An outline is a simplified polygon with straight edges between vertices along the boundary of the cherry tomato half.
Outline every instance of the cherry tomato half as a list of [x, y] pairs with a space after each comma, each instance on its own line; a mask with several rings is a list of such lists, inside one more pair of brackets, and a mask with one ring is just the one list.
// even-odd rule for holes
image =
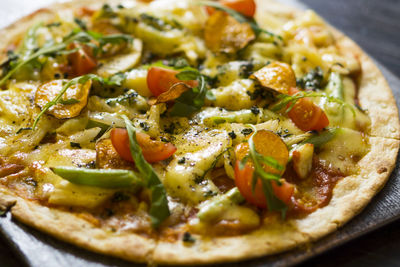
[[[267, 206], [266, 198], [262, 188], [262, 184], [260, 180], [258, 180], [253, 194], [251, 184], [254, 168], [253, 166], [247, 163], [244, 168], [240, 171], [239, 164], [239, 160], [237, 160], [235, 167], [235, 181], [236, 185], [243, 196], [248, 202], [258, 207], [262, 208], [266, 208]], [[271, 181], [271, 183], [275, 196], [282, 201], [288, 205], [291, 201], [291, 197], [294, 191], [294, 185], [290, 184], [283, 179], [281, 181], [281, 185], [278, 185], [275, 181]]]
[[[254, 0], [223, 0], [219, 1], [220, 4], [236, 11], [248, 17], [253, 17], [255, 13], [256, 9], [256, 5]], [[211, 15], [214, 13], [215, 9], [211, 7], [206, 7], [206, 10], [209, 15]]]
[[[172, 143], [167, 143], [159, 141], [151, 140], [149, 135], [142, 133], [136, 133], [137, 141], [141, 148], [144, 158], [150, 163], [152, 163], [167, 159], [174, 154], [177, 149]], [[115, 149], [122, 158], [128, 161], [134, 162], [133, 161], [129, 146], [129, 138], [127, 130], [119, 128], [114, 128], [111, 132], [111, 140], [113, 145]]]
[[68, 47], [68, 49], [72, 50], [73, 49], [78, 49], [78, 50], [68, 55], [68, 61], [72, 68], [72, 74], [75, 76], [80, 76], [86, 74], [90, 72], [95, 68], [97, 67], [97, 62], [93, 54], [93, 49], [89, 46], [76, 43], [71, 43]]
[[[329, 120], [327, 116], [323, 110], [309, 99], [307, 98], [299, 99], [288, 113], [289, 118], [292, 120], [297, 127], [304, 131], [308, 131], [315, 130], [319, 131], [328, 126], [329, 124]], [[300, 91], [294, 87], [289, 90], [289, 94], [292, 95]]]
[[[251, 184], [254, 171], [253, 163], [249, 160], [245, 165], [243, 169], [239, 169], [239, 161], [249, 153], [249, 144], [245, 142], [237, 145], [235, 148], [236, 163], [235, 168], [235, 183], [241, 193], [248, 202], [262, 208], [266, 208], [267, 204], [265, 195], [263, 191], [262, 184], [259, 179], [257, 183], [254, 192], [252, 191]], [[253, 138], [256, 151], [262, 155], [274, 158], [281, 166], [286, 166], [289, 157], [289, 153], [286, 145], [278, 135], [270, 131], [264, 130], [259, 130]], [[278, 185], [275, 181], [271, 181], [275, 196], [285, 203], [290, 203], [290, 199], [294, 191], [294, 186], [283, 179], [281, 179], [281, 185]], [[263, 169], [267, 172], [281, 175], [285, 170], [278, 170], [268, 165], [264, 164]]]
[[197, 86], [197, 81], [193, 80], [189, 81], [182, 81], [175, 77], [179, 72], [174, 70], [158, 67], [152, 67], [148, 70], [147, 79], [147, 84], [149, 89], [154, 96], [158, 96], [163, 93], [169, 90], [173, 85], [177, 83], [182, 82], [192, 87]]

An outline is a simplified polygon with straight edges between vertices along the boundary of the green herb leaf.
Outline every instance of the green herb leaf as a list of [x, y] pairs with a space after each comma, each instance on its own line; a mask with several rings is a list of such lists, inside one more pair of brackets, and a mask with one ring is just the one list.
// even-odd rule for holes
[[[197, 72], [198, 87], [192, 88], [186, 91], [179, 96], [175, 101], [175, 103], [171, 110], [170, 115], [173, 116], [183, 116], [188, 117], [193, 113], [201, 109], [204, 105], [206, 94], [207, 93], [206, 84], [204, 76]], [[180, 73], [184, 72], [182, 75], [183, 78], [190, 78], [190, 80], [193, 80], [194, 71], [183, 71]], [[177, 77], [180, 77], [179, 74], [177, 74]]]
[[284, 169], [282, 165], [280, 165], [276, 159], [272, 157], [262, 155], [257, 152], [256, 153], [257, 159], [261, 162], [270, 166], [277, 170], [282, 171]]
[[252, 188], [253, 192], [254, 192], [258, 179], [261, 179], [263, 191], [266, 199], [268, 209], [271, 211], [280, 211], [283, 218], [284, 218], [287, 210], [286, 204], [276, 197], [272, 189], [271, 180], [273, 180], [280, 185], [280, 175], [266, 172], [263, 167], [263, 164], [267, 164], [269, 166], [278, 170], [283, 170], [285, 166], [281, 166], [274, 158], [264, 156], [256, 151], [254, 142], [253, 138], [257, 133], [256, 127], [253, 127], [255, 133], [248, 139], [249, 147], [249, 155], [254, 165], [254, 170], [252, 180]]
[[[283, 94], [279, 95], [278, 96], [279, 101], [270, 108], [273, 111], [279, 111], [285, 108], [286, 107], [285, 112], [289, 112], [296, 102], [300, 99], [308, 97], [313, 98], [325, 98], [330, 102], [338, 103], [339, 104], [343, 107], [345, 107], [349, 108], [352, 112], [354, 117], [356, 116], [355, 110], [353, 106], [349, 104], [338, 98], [321, 93], [311, 92], [305, 91], [301, 91], [293, 95], [287, 95]], [[286, 108], [288, 105], [289, 105], [289, 108]]]
[[182, 71], [177, 74], [176, 73], [176, 78], [177, 78], [182, 81], [195, 80], [197, 79], [200, 74], [198, 70], [194, 69], [192, 70], [186, 70]]
[[23, 40], [22, 45], [19, 49], [19, 53], [23, 59], [27, 59], [30, 55], [34, 53], [34, 51], [37, 47], [37, 33], [38, 29], [42, 27], [44, 25], [41, 23], [37, 23], [29, 29]]
[[112, 86], [122, 86], [123, 81], [126, 79], [126, 74], [122, 73], [117, 73], [107, 78], [102, 78], [102, 79], [101, 83], [105, 85]]
[[247, 155], [241, 159], [239, 163], [239, 169], [242, 170], [243, 170], [246, 164], [250, 157], [250, 155]]
[[16, 133], [17, 134], [21, 133], [22, 131], [31, 130], [32, 130], [32, 127], [21, 127], [23, 128], [18, 129]]
[[85, 22], [80, 19], [75, 17], [74, 20], [74, 21], [82, 30], [87, 31], [87, 26]]
[[210, 167], [205, 171], [199, 180], [203, 181], [206, 175], [209, 171], [213, 170], [218, 162], [225, 153], [231, 149], [230, 147], [228, 148], [227, 148], [219, 154], [217, 155], [215, 159], [212, 163]]
[[72, 98], [65, 100], [61, 99], [59, 102], [60, 104], [67, 105], [75, 104], [80, 102], [80, 101], [74, 98]]
[[130, 120], [125, 116], [123, 116], [126, 124], [126, 128], [128, 132], [129, 137], [129, 141], [131, 154], [136, 166], [144, 180], [146, 186], [151, 192], [151, 204], [149, 212], [153, 227], [157, 229], [160, 225], [170, 214], [166, 192], [166, 191], [158, 176], [150, 164], [145, 160], [140, 147], [136, 139], [136, 131]]
[[282, 219], [285, 219], [288, 208], [286, 204], [278, 198], [275, 195], [270, 181], [263, 179], [261, 179], [262, 186], [264, 194], [266, 198], [267, 203], [269, 211], [277, 211], [281, 212], [281, 215]]
[[[75, 42], [85, 43], [93, 45], [95, 44], [88, 43], [93, 40], [98, 42], [101, 45], [95, 49], [101, 51], [103, 46], [108, 43], [114, 44], [119, 43], [125, 41], [127, 42], [133, 40], [132, 36], [120, 34], [104, 36], [98, 33], [92, 32], [91, 31], [85, 32], [79, 29], [75, 29], [68, 35], [64, 37], [62, 42], [57, 44], [49, 43], [42, 47], [36, 51], [36, 49], [30, 49], [23, 53], [24, 57], [15, 64], [0, 81], [0, 87], [3, 86], [8, 79], [25, 65], [33, 63], [41, 56], [49, 56], [60, 53], [69, 53], [67, 47], [70, 43]], [[36, 28], [33, 28], [28, 34], [26, 38], [26, 44], [25, 41], [23, 45], [30, 48], [33, 41], [34, 31], [35, 33]]]
[[340, 129], [341, 128], [331, 128], [329, 129], [312, 136], [309, 138], [300, 143], [300, 145], [302, 145], [308, 143], [312, 144], [316, 147], [320, 147], [334, 138]]

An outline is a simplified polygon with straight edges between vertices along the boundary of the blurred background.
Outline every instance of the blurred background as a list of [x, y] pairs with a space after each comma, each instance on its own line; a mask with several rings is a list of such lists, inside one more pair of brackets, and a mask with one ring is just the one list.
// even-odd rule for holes
[[[398, 77], [400, 76], [400, 0], [337, 0], [333, 1], [325, 0], [302, 0], [301, 2], [313, 9], [330, 23], [346, 34], [360, 45], [371, 56]], [[304, 266], [400, 266], [400, 221], [389, 224], [382, 228], [314, 258], [302, 264]], [[65, 0], [0, 0], [0, 28], [4, 27], [24, 15], [28, 14], [36, 9], [47, 5], [53, 2], [65, 2]], [[21, 263], [8, 246], [0, 237], [0, 266], [21, 266]], [[400, 88], [391, 88], [395, 90], [400, 90]]]

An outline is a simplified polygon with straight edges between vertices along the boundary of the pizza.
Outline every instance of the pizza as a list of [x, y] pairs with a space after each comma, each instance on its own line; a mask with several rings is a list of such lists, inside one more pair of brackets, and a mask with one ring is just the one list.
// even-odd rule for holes
[[311, 10], [303, 11], [270, 0], [170, 1], [110, 1], [80, 0], [51, 6], [37, 11], [1, 31], [0, 124], [0, 207], [2, 215], [9, 211], [15, 219], [55, 237], [88, 250], [132, 261], [153, 264], [203, 264], [243, 260], [277, 253], [310, 243], [336, 230], [361, 211], [384, 185], [394, 167], [399, 146], [399, 119], [395, 101], [386, 80], [370, 58], [350, 39], [329, 25]]

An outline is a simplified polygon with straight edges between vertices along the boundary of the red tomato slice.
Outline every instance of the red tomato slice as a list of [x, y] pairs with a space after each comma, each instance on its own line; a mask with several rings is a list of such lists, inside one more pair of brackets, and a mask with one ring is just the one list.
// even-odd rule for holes
[[197, 86], [197, 81], [182, 81], [175, 77], [179, 72], [174, 70], [158, 67], [152, 67], [148, 70], [147, 79], [147, 84], [149, 89], [154, 96], [158, 96], [163, 93], [169, 90], [173, 85], [177, 83], [182, 82], [192, 87]]
[[[249, 144], [246, 142], [238, 144], [235, 148], [236, 163], [235, 168], [235, 183], [239, 190], [248, 202], [262, 208], [266, 208], [267, 204], [265, 195], [263, 191], [262, 184], [259, 179], [257, 183], [254, 192], [252, 191], [251, 184], [254, 171], [253, 161], [247, 162], [243, 169], [239, 169], [239, 161], [249, 153]], [[254, 144], [257, 152], [265, 156], [273, 157], [281, 166], [286, 166], [289, 157], [289, 153], [286, 145], [278, 135], [270, 131], [264, 130], [259, 130], [253, 138]], [[294, 186], [283, 179], [282, 178], [280, 187], [275, 181], [271, 181], [271, 182], [275, 196], [287, 204], [289, 204], [294, 191]], [[277, 170], [267, 165], [262, 166], [266, 172], [273, 173], [281, 175], [285, 170]]]
[[[142, 133], [136, 133], [136, 137], [139, 145], [141, 147], [144, 158], [150, 163], [152, 163], [167, 159], [174, 154], [177, 149], [172, 143], [166, 143], [159, 141], [151, 140], [149, 135]], [[133, 162], [133, 161], [129, 146], [129, 138], [127, 130], [119, 128], [114, 128], [111, 132], [111, 140], [114, 147], [120, 156], [124, 159], [128, 161]]]
[[[246, 164], [244, 168], [240, 171], [239, 164], [240, 160], [237, 160], [235, 167], [235, 181], [236, 185], [243, 196], [248, 202], [258, 207], [262, 208], [266, 208], [267, 206], [266, 198], [262, 189], [262, 185], [260, 179], [257, 183], [254, 192], [252, 191], [251, 184], [254, 168], [251, 164]], [[290, 184], [283, 179], [282, 178], [280, 187], [275, 181], [271, 181], [274, 193], [276, 197], [288, 205], [291, 201], [291, 198], [294, 192], [294, 185]]]
[[[329, 120], [327, 116], [323, 110], [309, 99], [307, 98], [303, 98], [298, 100], [291, 110], [288, 113], [289, 118], [294, 122], [297, 127], [304, 131], [308, 131], [315, 130], [319, 131], [328, 126], [329, 124]], [[289, 93], [290, 95], [294, 95], [296, 93], [300, 91], [295, 88], [290, 88]]]
[[69, 62], [72, 67], [72, 72], [74, 76], [80, 76], [86, 74], [90, 72], [95, 68], [97, 67], [97, 62], [93, 54], [93, 50], [90, 46], [86, 45], [82, 45], [77, 43], [71, 43], [68, 47], [68, 49], [72, 50], [73, 49], [77, 49], [79, 50], [75, 52], [68, 55], [68, 60]]
[[[248, 17], [253, 17], [255, 13], [256, 9], [256, 5], [254, 0], [221, 0], [220, 3], [222, 5], [232, 9]], [[215, 9], [211, 7], [206, 7], [206, 10], [209, 15], [211, 15], [214, 13]]]

